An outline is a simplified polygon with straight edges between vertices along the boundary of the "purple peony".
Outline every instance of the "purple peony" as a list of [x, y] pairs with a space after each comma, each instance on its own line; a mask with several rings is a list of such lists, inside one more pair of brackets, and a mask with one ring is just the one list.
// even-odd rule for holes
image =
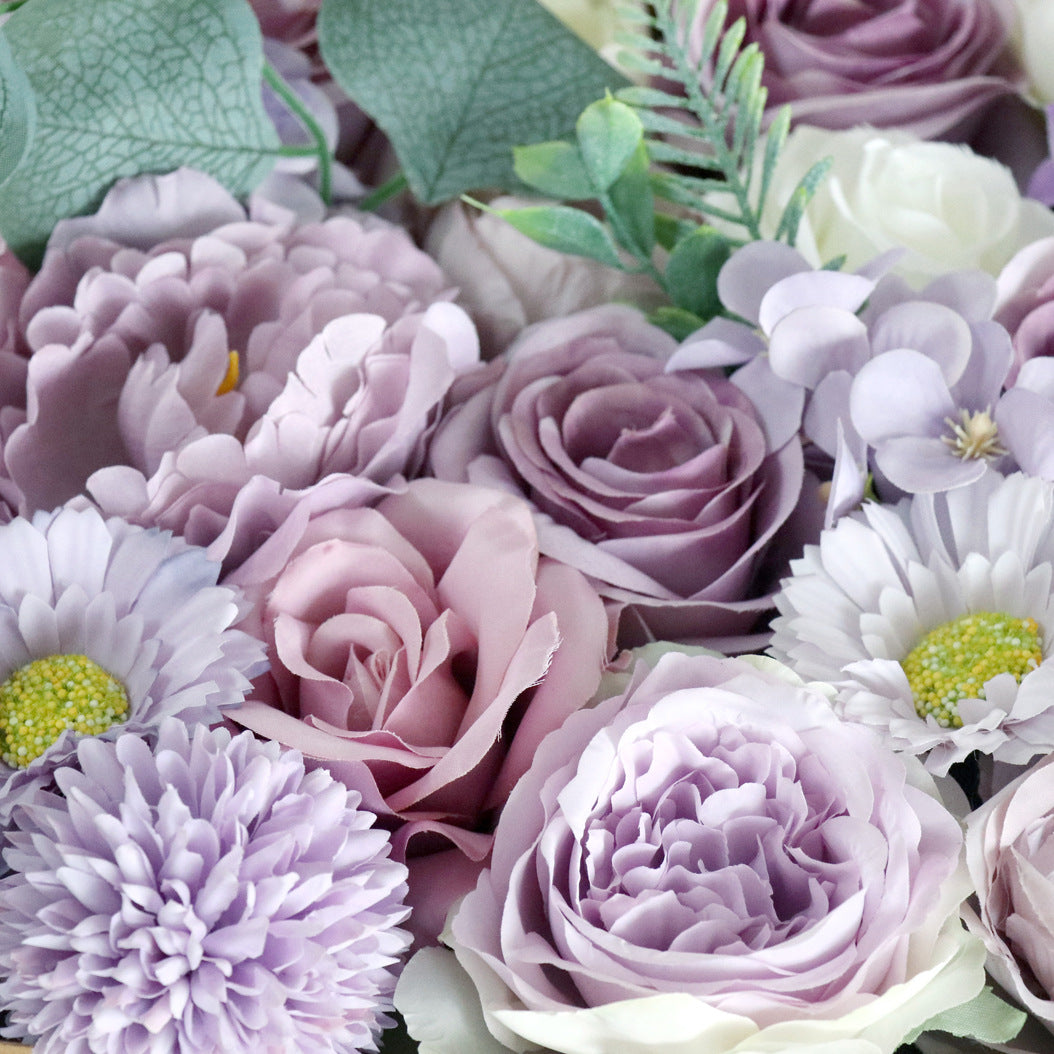
[[389, 859], [388, 837], [359, 806], [361, 796], [321, 771], [305, 773], [302, 757], [251, 737], [169, 721], [154, 748], [134, 734], [112, 742], [82, 741], [76, 765], [55, 773], [61, 796], [47, 793], [22, 809], [5, 859], [11, 871], [0, 884], [0, 998], [8, 1014], [4, 1035], [33, 1040], [38, 1053], [176, 1051], [186, 1054], [373, 1051], [396, 982], [393, 967], [406, 948], [405, 867]]
[[574, 1054], [633, 1050], [782, 1051], [841, 1049], [887, 1053], [930, 1016], [976, 995], [983, 982], [982, 954], [957, 917], [966, 886], [959, 862], [962, 834], [916, 761], [901, 762], [871, 732], [839, 722], [823, 697], [775, 668], [739, 660], [668, 654], [650, 672], [638, 670], [624, 695], [573, 716], [544, 742], [498, 823], [492, 866], [462, 903], [451, 925], [454, 950], [479, 990], [488, 1026], [498, 1039], [518, 1052], [539, 1045]]
[[[728, 19], [746, 18], [746, 43], [757, 43], [766, 60], [763, 80], [771, 109], [790, 102], [795, 120], [836, 130], [856, 126], [897, 127], [929, 139], [965, 131], [987, 103], [1020, 87], [1023, 76], [1006, 49], [1014, 8], [1003, 0], [731, 0]], [[703, 26], [715, 0], [703, 0], [694, 16], [692, 39], [698, 48]]]
[[802, 484], [802, 455], [797, 438], [784, 436], [773, 443], [751, 400], [718, 371], [666, 372], [676, 344], [630, 308], [607, 306], [536, 324], [524, 331], [493, 368], [491, 383], [474, 382], [477, 390], [441, 423], [430, 451], [434, 475], [496, 486], [527, 496], [535, 509], [541, 551], [584, 572], [622, 612], [620, 638], [624, 644], [655, 638], [731, 638], [749, 633], [768, 606], [764, 562], [774, 537], [796, 507]]
[[95, 217], [58, 224], [42, 268], [22, 299], [21, 330], [32, 355], [25, 412], [10, 407], [0, 425], [4, 473], [23, 491], [27, 509], [49, 508], [87, 489], [103, 508], [140, 523], [162, 525], [207, 546], [226, 530], [221, 557], [240, 544], [239, 495], [257, 476], [298, 491], [335, 472], [355, 473], [374, 494], [394, 476], [415, 471], [423, 456], [423, 443], [456, 372], [478, 361], [478, 341], [467, 315], [448, 303], [444, 276], [402, 231], [369, 217], [336, 216], [321, 223], [298, 224], [291, 214], [261, 202], [251, 218], [207, 176], [182, 171], [118, 184]]

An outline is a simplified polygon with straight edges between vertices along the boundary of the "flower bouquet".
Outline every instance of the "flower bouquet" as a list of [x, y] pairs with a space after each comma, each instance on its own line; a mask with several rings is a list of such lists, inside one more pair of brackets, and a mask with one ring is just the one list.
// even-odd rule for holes
[[801, 1054], [1045, 1053], [1054, 1047], [1054, 172], [1045, 122], [1054, 8], [1041, 0], [135, 0], [4, 0], [0, 14], [0, 1048], [42, 1053]]

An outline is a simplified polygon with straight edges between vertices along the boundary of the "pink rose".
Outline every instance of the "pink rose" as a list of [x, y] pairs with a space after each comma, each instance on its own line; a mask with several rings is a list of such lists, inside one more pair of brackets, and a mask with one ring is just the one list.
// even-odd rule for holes
[[393, 826], [396, 854], [409, 860], [417, 932], [438, 931], [450, 901], [470, 885], [490, 850], [492, 822], [544, 736], [592, 697], [609, 654], [611, 630], [601, 601], [580, 573], [539, 555], [530, 510], [522, 501], [489, 489], [422, 479], [372, 508], [336, 509], [278, 531], [227, 581], [240, 584], [256, 608], [242, 628], [261, 635], [268, 648], [272, 670], [258, 684], [258, 698], [231, 714], [238, 723], [303, 752], [340, 778], [350, 773], [361, 788], [363, 765], [374, 790], [365, 803]]
[[[794, 120], [837, 130], [865, 124], [877, 127], [898, 127], [927, 139], [964, 131], [969, 119], [991, 100], [1016, 90], [1023, 78], [1005, 50], [1013, 11], [1003, 0], [730, 0], [728, 21], [746, 17], [746, 43], [756, 42], [765, 56], [764, 81], [770, 110], [790, 102]], [[693, 35], [697, 48], [714, 0], [703, 0], [694, 19]]]
[[[1016, 379], [1023, 366], [1031, 360], [1038, 359], [1054, 360], [1054, 237], [1044, 237], [1022, 248], [1004, 267], [997, 279], [997, 301], [994, 316], [1011, 334], [1014, 350], [1014, 366], [1008, 382]], [[1038, 366], [1028, 370], [1046, 371], [1047, 367]]]
[[717, 370], [665, 371], [676, 343], [630, 308], [608, 306], [532, 325], [489, 369], [490, 384], [477, 375], [467, 379], [477, 390], [440, 423], [429, 453], [434, 476], [496, 486], [528, 497], [534, 507], [542, 552], [590, 575], [602, 595], [621, 610], [620, 642], [627, 646], [645, 639], [698, 639], [732, 648], [772, 606], [764, 564], [775, 536], [797, 505], [803, 479], [802, 450], [795, 436], [771, 450], [764, 425], [749, 398]]
[[978, 910], [966, 913], [967, 924], [983, 939], [988, 951], [988, 969], [994, 979], [1054, 1033], [1054, 756], [1048, 756], [1017, 778], [968, 817], [966, 841], [967, 861], [977, 896]]

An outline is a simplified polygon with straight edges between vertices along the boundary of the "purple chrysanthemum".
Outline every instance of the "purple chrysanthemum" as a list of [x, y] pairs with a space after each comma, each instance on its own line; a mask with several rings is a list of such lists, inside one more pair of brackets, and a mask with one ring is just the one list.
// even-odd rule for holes
[[407, 946], [404, 867], [388, 858], [388, 835], [372, 827], [373, 815], [358, 808], [362, 797], [320, 770], [306, 773], [300, 754], [242, 735], [172, 721], [163, 724], [155, 750], [142, 738], [126, 734], [115, 741], [83, 740], [77, 751], [78, 765], [55, 773], [63, 797], [47, 793], [22, 809], [6, 860], [12, 871], [0, 885], [0, 1000], [8, 1010], [6, 1036], [34, 1038], [39, 1054], [90, 1052], [310, 1052], [374, 1050], [396, 978], [391, 968]]

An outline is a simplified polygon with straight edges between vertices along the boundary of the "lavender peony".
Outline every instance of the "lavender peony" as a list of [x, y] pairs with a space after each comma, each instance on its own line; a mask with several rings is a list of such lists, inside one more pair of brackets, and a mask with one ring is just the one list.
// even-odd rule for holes
[[601, 601], [579, 572], [539, 556], [530, 510], [522, 500], [486, 488], [421, 479], [372, 508], [336, 509], [315, 515], [299, 508], [228, 581], [241, 585], [254, 607], [241, 626], [265, 640], [272, 668], [257, 684], [256, 697], [232, 713], [234, 721], [293, 748], [364, 790], [367, 805], [395, 832], [395, 852], [410, 862], [411, 923], [417, 935], [435, 939], [450, 903], [470, 886], [490, 850], [492, 822], [544, 736], [595, 693], [610, 651], [611, 628]]
[[936, 1013], [974, 997], [984, 982], [981, 949], [959, 922], [958, 906], [967, 889], [959, 863], [962, 833], [916, 762], [901, 763], [871, 732], [839, 722], [822, 696], [783, 674], [739, 660], [669, 654], [650, 671], [638, 671], [625, 694], [574, 716], [543, 744], [499, 822], [492, 866], [462, 903], [451, 924], [453, 948], [478, 987], [489, 1029], [517, 1052], [541, 1046], [570, 1054], [688, 1050], [731, 1052], [845, 1050], [891, 1054], [904, 1037]]
[[4, 472], [24, 494], [27, 508], [49, 508], [87, 489], [103, 508], [140, 523], [162, 525], [206, 546], [224, 535], [219, 558], [247, 544], [240, 519], [243, 490], [260, 477], [297, 492], [337, 471], [361, 477], [363, 493], [379, 494], [393, 476], [415, 471], [446, 391], [457, 373], [479, 360], [476, 335], [466, 315], [446, 302], [445, 277], [402, 231], [374, 219], [337, 216], [319, 224], [298, 224], [290, 214], [263, 203], [251, 218], [218, 186], [200, 174], [182, 171], [117, 185], [95, 218], [58, 224], [41, 270], [22, 299], [21, 330], [32, 354], [25, 413], [12, 409], [0, 424]]
[[167, 722], [155, 747], [133, 734], [111, 743], [84, 741], [77, 750], [76, 765], [55, 773], [61, 796], [46, 794], [22, 810], [5, 860], [12, 872], [0, 883], [0, 997], [7, 1013], [4, 1035], [34, 1040], [37, 1053], [179, 1051], [183, 1054], [373, 1051], [389, 1010], [396, 963], [409, 939], [397, 925], [404, 919], [405, 868], [389, 859], [388, 838], [359, 807], [360, 795], [320, 772], [305, 773], [301, 757], [251, 737]]
[[800, 444], [787, 434], [773, 441], [748, 396], [716, 371], [666, 372], [676, 344], [629, 307], [608, 306], [537, 324], [525, 330], [493, 368], [493, 376], [442, 421], [429, 454], [434, 475], [495, 486], [528, 497], [534, 507], [542, 552], [583, 571], [621, 612], [620, 639], [624, 645], [651, 638], [734, 639], [750, 632], [769, 606], [763, 562], [775, 534], [786, 523], [800, 496], [803, 469]]
[[[770, 108], [790, 103], [795, 121], [836, 129], [866, 124], [878, 127], [897, 127], [930, 139], [964, 131], [989, 101], [1018, 89], [1023, 77], [1006, 48], [1014, 8], [1004, 0], [731, 0], [728, 20], [746, 17], [746, 43], [756, 42], [765, 57], [764, 78]], [[715, 0], [704, 0], [695, 11], [691, 38], [698, 48], [703, 26]]]

